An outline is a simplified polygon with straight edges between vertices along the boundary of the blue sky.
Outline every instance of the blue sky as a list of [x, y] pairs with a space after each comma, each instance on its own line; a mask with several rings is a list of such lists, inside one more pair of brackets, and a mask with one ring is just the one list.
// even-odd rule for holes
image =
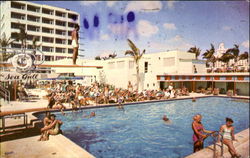
[[146, 53], [152, 53], [169, 50], [179, 50], [186, 51], [191, 47], [195, 45], [201, 49], [203, 54], [210, 47], [210, 43], [214, 44], [217, 49], [219, 43], [223, 42], [226, 48], [231, 48], [235, 44], [239, 44], [241, 52], [249, 51], [249, 2], [245, 1], [128, 1], [41, 1], [36, 1], [35, 3], [45, 4], [69, 9], [80, 13], [80, 26], [81, 30], [80, 37], [83, 38], [80, 43], [85, 44], [80, 48], [86, 50], [80, 53], [87, 58], [93, 58], [98, 55], [102, 55], [115, 52], [120, 56], [124, 56], [124, 52], [129, 48], [126, 39], [129, 38], [141, 49], [146, 49]]

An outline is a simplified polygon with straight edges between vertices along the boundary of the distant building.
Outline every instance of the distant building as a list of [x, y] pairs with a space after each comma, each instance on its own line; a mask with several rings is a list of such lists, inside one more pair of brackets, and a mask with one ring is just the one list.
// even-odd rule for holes
[[[225, 48], [224, 43], [220, 43], [218, 49], [216, 51], [215, 57], [218, 58], [220, 58], [227, 50], [227, 48]], [[245, 60], [241, 60], [236, 63], [237, 66], [240, 66], [245, 68], [246, 69], [250, 68], [249, 67], [249, 63], [247, 59]], [[216, 61], [215, 64], [215, 68], [223, 68], [225, 67], [225, 63], [224, 63], [220, 61]], [[229, 66], [232, 66], [234, 63], [234, 59], [231, 59], [229, 62]]]
[[[71, 44], [71, 33], [74, 28], [74, 25], [79, 23], [80, 20], [79, 13], [67, 9], [45, 5], [38, 4], [25, 1], [1, 1], [0, 16], [0, 34], [1, 38], [5, 34], [7, 38], [10, 37], [14, 40], [14, 36], [13, 32], [19, 32], [19, 26], [23, 27], [27, 30], [28, 37], [27, 41], [29, 49], [32, 49], [32, 40], [34, 36], [38, 38], [38, 44], [43, 43], [40, 49], [45, 55], [45, 61], [53, 61], [66, 58], [71, 58], [73, 51]], [[13, 48], [21, 48], [21, 42], [13, 42], [10, 47]]]
[[[139, 65], [140, 69], [140, 79], [141, 81], [139, 87], [140, 90], [145, 89], [159, 89], [161, 85], [157, 81], [157, 75], [162, 74], [194, 74], [194, 64], [198, 73], [206, 73], [205, 60], [195, 60], [195, 54], [191, 53], [176, 51], [171, 51], [167, 52], [164, 52], [148, 54], [144, 54], [141, 60]], [[110, 59], [106, 60], [93, 60], [79, 59], [77, 62], [78, 65], [82, 65], [86, 66], [91, 65], [100, 66], [104, 67], [100, 69], [92, 68], [51, 68], [57, 73], [74, 73], [75, 76], [87, 76], [91, 78], [92, 82], [96, 81], [100, 82], [104, 82], [122, 88], [127, 88], [128, 82], [131, 81], [135, 88], [136, 80], [136, 65], [134, 61], [133, 57], [127, 56], [128, 57]], [[70, 64], [72, 62], [68, 60], [65, 60], [52, 63], [56, 65], [62, 63], [66, 64], [66, 63]]]

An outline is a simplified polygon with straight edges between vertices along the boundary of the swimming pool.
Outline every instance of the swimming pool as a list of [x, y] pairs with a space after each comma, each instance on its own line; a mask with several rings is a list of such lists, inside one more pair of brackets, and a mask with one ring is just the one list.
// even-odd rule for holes
[[[64, 135], [85, 149], [97, 158], [154, 158], [174, 158], [187, 156], [192, 153], [193, 147], [192, 136], [193, 132], [191, 128], [192, 118], [194, 114], [199, 113], [203, 115], [202, 121], [206, 129], [211, 130], [219, 130], [220, 125], [224, 124], [225, 120], [225, 117], [230, 117], [235, 121], [236, 133], [249, 127], [249, 103], [234, 101], [230, 98], [210, 97], [208, 98], [200, 98], [195, 102], [190, 101], [192, 99], [182, 100], [137, 104], [126, 106], [124, 107], [124, 111], [115, 107], [88, 109], [76, 112], [66, 112], [66, 116], [62, 116], [60, 113], [56, 113], [58, 119], [61, 119], [64, 123], [62, 127]], [[172, 123], [168, 124], [164, 123], [161, 118], [165, 114], [171, 119]], [[93, 110], [96, 114], [96, 117], [88, 118], [84, 118], [83, 115], [89, 115]], [[205, 144], [206, 146], [212, 144], [212, 138], [207, 138]], [[43, 118], [44, 114], [39, 114], [38, 117]]]

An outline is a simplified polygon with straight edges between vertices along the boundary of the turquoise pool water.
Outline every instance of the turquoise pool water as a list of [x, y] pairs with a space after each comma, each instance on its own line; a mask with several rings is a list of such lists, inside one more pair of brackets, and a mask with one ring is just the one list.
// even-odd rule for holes
[[[203, 115], [203, 119], [202, 121], [206, 129], [211, 130], [219, 130], [220, 125], [224, 124], [225, 120], [225, 117], [231, 117], [235, 123], [236, 133], [249, 127], [249, 103], [236, 101], [230, 98], [211, 97], [207, 98], [199, 98], [196, 102], [192, 102], [190, 99], [186, 100], [168, 101], [151, 103], [137, 104], [124, 106], [124, 110], [121, 110], [116, 107], [110, 107], [84, 110], [75, 112], [66, 112], [66, 116], [62, 116], [59, 112], [56, 112], [57, 118], [63, 121], [64, 123], [62, 127], [63, 134], [74, 142], [79, 145], [98, 158], [175, 158], [187, 156], [192, 153], [193, 147], [192, 136], [193, 132], [191, 128], [192, 118], [194, 114], [199, 113]], [[172, 122], [170, 125], [163, 122], [162, 117], [165, 113], [170, 118]], [[89, 118], [83, 117], [93, 111], [96, 113], [96, 117]], [[212, 144], [212, 138], [207, 138], [205, 144], [206, 146]], [[38, 117], [43, 118], [45, 114], [39, 114]]]

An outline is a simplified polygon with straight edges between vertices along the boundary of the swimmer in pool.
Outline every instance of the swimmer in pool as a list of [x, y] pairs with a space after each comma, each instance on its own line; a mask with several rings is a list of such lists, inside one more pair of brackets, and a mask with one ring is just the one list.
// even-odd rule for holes
[[95, 117], [96, 116], [95, 112], [91, 112], [90, 115], [86, 115], [86, 116], [83, 115], [84, 118], [88, 118]]
[[194, 96], [192, 99], [192, 102], [196, 102], [196, 98]]
[[165, 114], [162, 119], [165, 123], [171, 123], [171, 121]]

